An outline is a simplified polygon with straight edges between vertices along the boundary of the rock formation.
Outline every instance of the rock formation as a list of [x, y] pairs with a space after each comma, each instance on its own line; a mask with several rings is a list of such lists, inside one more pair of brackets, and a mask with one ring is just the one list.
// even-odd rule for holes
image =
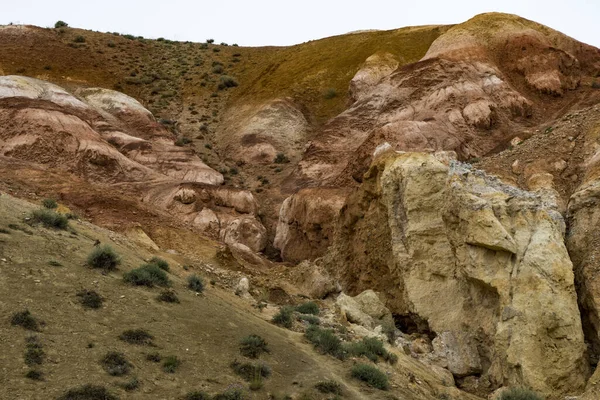
[[554, 204], [535, 194], [509, 186], [464, 164], [425, 153], [386, 153], [374, 161], [358, 191], [350, 196], [342, 209], [332, 249], [326, 257], [326, 264], [337, 273], [344, 289], [354, 294], [371, 288], [385, 292], [391, 312], [414, 321], [425, 321], [424, 327], [439, 338], [437, 348], [444, 360], [441, 366], [448, 368], [460, 382], [477, 381], [477, 387], [489, 390], [505, 385], [527, 385], [547, 395], [581, 391], [584, 387], [588, 371], [583, 335], [574, 284], [573, 267], [563, 241], [565, 225]]

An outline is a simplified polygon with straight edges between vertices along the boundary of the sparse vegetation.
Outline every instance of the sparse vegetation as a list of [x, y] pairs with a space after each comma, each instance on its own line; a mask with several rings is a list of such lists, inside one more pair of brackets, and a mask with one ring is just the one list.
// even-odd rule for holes
[[263, 353], [269, 353], [270, 351], [268, 347], [267, 342], [259, 335], [252, 334], [242, 339], [240, 343], [240, 353], [244, 356], [250, 358], [257, 358]]
[[56, 22], [54, 26], [56, 28], [63, 28], [68, 27], [68, 24], [65, 22], [61, 20], [60, 20]]
[[188, 288], [198, 293], [202, 293], [204, 289], [204, 284], [203, 280], [199, 277], [197, 275], [193, 274], [194, 275], [191, 275], [187, 278]]
[[47, 198], [43, 200], [42, 201], [43, 208], [44, 207], [48, 209], [55, 209], [58, 207], [58, 203], [53, 199]]
[[374, 362], [377, 362], [380, 357], [392, 364], [397, 363], [397, 356], [394, 354], [387, 351], [384, 347], [383, 342], [376, 338], [364, 338], [357, 342], [350, 343], [344, 347], [347, 353], [347, 354], [355, 357], [365, 357]]
[[310, 325], [305, 332], [305, 336], [314, 346], [317, 350], [324, 354], [329, 354], [337, 358], [342, 359], [346, 358], [346, 351], [340, 338], [336, 336], [333, 330], [329, 329], [322, 329], [315, 325]]
[[330, 88], [325, 91], [324, 96], [325, 99], [332, 99], [336, 97], [337, 97], [337, 93], [336, 89], [332, 88]]
[[293, 307], [285, 306], [280, 308], [279, 312], [272, 317], [272, 322], [276, 324], [289, 329], [292, 327], [293, 319]]
[[175, 373], [181, 364], [181, 362], [176, 356], [170, 355], [172, 356], [167, 356], [164, 360], [162, 366], [163, 371], [169, 373]]
[[184, 400], [211, 400], [211, 396], [205, 392], [201, 391], [192, 391], [194, 392], [190, 392], [185, 395]]
[[125, 330], [119, 337], [119, 339], [128, 343], [138, 345], [153, 345], [152, 341], [154, 338], [147, 330], [143, 329], [134, 329], [130, 330]]
[[131, 285], [152, 287], [157, 286], [169, 286], [170, 282], [165, 271], [156, 265], [154, 264], [145, 264], [140, 267], [127, 272], [123, 276], [123, 280]]
[[246, 397], [243, 391], [239, 389], [236, 388], [232, 388], [225, 391], [226, 392], [219, 393], [213, 396], [212, 400], [244, 400]]
[[543, 398], [539, 395], [533, 391], [529, 389], [520, 387], [511, 388], [501, 393], [498, 400], [543, 400]]
[[245, 380], [250, 382], [258, 375], [262, 378], [268, 378], [271, 374], [271, 369], [265, 364], [260, 363], [256, 364], [250, 363], [241, 363], [236, 360], [230, 364], [230, 366], [236, 374]]
[[179, 137], [174, 143], [176, 146], [181, 147], [182, 147], [190, 143], [192, 143], [192, 140], [189, 138], [182, 136], [183, 137]]
[[146, 360], [149, 361], [157, 363], [161, 361], [162, 359], [161, 355], [160, 354], [155, 352], [156, 353], [148, 353], [146, 356]]
[[123, 353], [111, 351], [106, 354], [102, 359], [100, 363], [108, 374], [112, 376], [122, 376], [128, 374], [131, 369], [132, 365], [128, 362]]
[[318, 305], [314, 302], [311, 301], [304, 303], [296, 307], [296, 311], [302, 314], [307, 314], [318, 315], [320, 311]]
[[33, 223], [40, 223], [46, 227], [49, 228], [65, 230], [68, 226], [68, 221], [67, 217], [63, 215], [49, 209], [39, 209], [32, 212], [30, 216], [30, 221]]
[[288, 157], [283, 153], [278, 153], [275, 158], [273, 162], [278, 164], [289, 163], [290, 161]]
[[87, 258], [87, 265], [93, 268], [99, 268], [105, 271], [110, 271], [115, 270], [120, 263], [121, 262], [120, 258], [112, 248], [108, 245], [102, 245], [94, 248]]
[[382, 390], [388, 390], [389, 386], [388, 377], [381, 371], [375, 367], [367, 364], [357, 364], [352, 367], [351, 372], [351, 376], [364, 382], [368, 385], [375, 388]]
[[237, 81], [232, 77], [228, 76], [222, 76], [218, 85], [218, 90], [223, 90], [229, 88], [237, 87], [239, 85]]
[[168, 303], [180, 303], [180, 301], [175, 291], [169, 289], [161, 292], [157, 298], [160, 301]]
[[153, 264], [157, 266], [161, 269], [168, 272], [170, 269], [169, 265], [167, 261], [161, 258], [157, 257], [154, 257], [150, 259], [149, 264]]
[[77, 36], [72, 40], [76, 43], [84, 43], [86, 42], [86, 38], [84, 36], [80, 35]]
[[97, 309], [101, 308], [103, 302], [103, 298], [96, 292], [92, 290], [82, 290], [77, 293], [77, 298], [78, 296], [80, 302], [85, 308], [92, 309]]
[[11, 323], [14, 326], [20, 326], [28, 330], [35, 331], [39, 331], [39, 323], [35, 317], [31, 314], [29, 310], [26, 310], [12, 314]]
[[596, 89], [600, 89], [600, 82], [596, 81], [594, 81], [591, 85], [592, 88]]
[[126, 391], [133, 391], [139, 388], [140, 384], [139, 379], [138, 381], [137, 377], [133, 377], [128, 381], [122, 384], [122, 388]]
[[25, 375], [26, 378], [37, 381], [42, 381], [43, 379], [43, 374], [41, 371], [34, 369], [30, 369]]
[[342, 393], [342, 386], [338, 383], [336, 381], [330, 380], [326, 380], [328, 381], [322, 381], [315, 384], [315, 388], [320, 392], [326, 394], [330, 394], [341, 395]]
[[310, 324], [314, 325], [318, 325], [320, 324], [320, 320], [317, 316], [308, 314], [301, 314], [299, 315], [298, 316], [298, 320], [307, 322]]
[[61, 267], [62, 265], [61, 263], [55, 260], [50, 260], [48, 263], [48, 265], [55, 267]]
[[31, 336], [26, 338], [26, 350], [24, 355], [24, 359], [25, 363], [29, 366], [40, 365], [42, 364], [45, 356], [45, 353], [39, 340], [36, 336]]
[[58, 400], [118, 400], [118, 397], [110, 393], [106, 388], [102, 386], [86, 384], [86, 385], [71, 389], [57, 399]]

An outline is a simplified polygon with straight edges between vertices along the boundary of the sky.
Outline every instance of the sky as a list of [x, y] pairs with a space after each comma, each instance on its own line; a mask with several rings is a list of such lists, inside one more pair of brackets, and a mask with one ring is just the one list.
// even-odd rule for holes
[[172, 40], [202, 42], [212, 37], [216, 42], [236, 43], [243, 46], [290, 45], [358, 30], [373, 29], [393, 29], [406, 26], [460, 23], [480, 13], [495, 11], [516, 14], [548, 26], [586, 43], [600, 47], [600, 0], [536, 0], [428, 0], [396, 1], [372, 0], [354, 1], [322, 0], [280, 1], [264, 0], [187, 0], [146, 0], [142, 1], [110, 0], [91, 1], [79, 0], [0, 0], [0, 24], [30, 24], [45, 27], [53, 26], [57, 20], [62, 20], [75, 27], [105, 32], [117, 32], [150, 38], [164, 37]]

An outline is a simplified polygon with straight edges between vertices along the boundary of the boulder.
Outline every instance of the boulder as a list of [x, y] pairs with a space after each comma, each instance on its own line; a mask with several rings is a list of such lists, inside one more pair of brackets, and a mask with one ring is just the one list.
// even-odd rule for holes
[[336, 304], [349, 322], [357, 324], [371, 330], [383, 324], [387, 324], [394, 323], [390, 311], [384, 305], [379, 298], [376, 293], [371, 290], [367, 290], [356, 297], [351, 297], [343, 293], [340, 294], [336, 300]]

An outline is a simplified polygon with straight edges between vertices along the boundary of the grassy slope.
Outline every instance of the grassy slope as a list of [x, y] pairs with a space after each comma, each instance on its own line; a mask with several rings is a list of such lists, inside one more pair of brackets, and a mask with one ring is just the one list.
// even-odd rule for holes
[[[450, 388], [442, 388], [441, 378], [434, 378], [427, 367], [400, 353], [397, 367], [379, 365], [390, 374], [395, 386], [392, 392], [384, 392], [361, 386], [349, 376], [353, 360], [342, 362], [331, 357], [317, 354], [300, 334], [279, 328], [265, 321], [265, 316], [227, 290], [209, 284], [203, 295], [196, 295], [185, 288], [185, 276], [193, 272], [202, 274], [200, 265], [192, 266], [188, 272], [169, 254], [159, 254], [170, 262], [172, 286], [181, 300], [181, 304], [168, 304], [155, 301], [160, 289], [137, 288], [124, 285], [121, 273], [137, 266], [152, 255], [123, 237], [85, 222], [71, 222], [76, 234], [25, 225], [22, 218], [36, 206], [0, 192], [0, 342], [4, 344], [0, 357], [0, 397], [25, 399], [56, 398], [68, 388], [87, 383], [103, 385], [122, 398], [179, 398], [191, 390], [204, 390], [213, 394], [232, 386], [247, 388], [247, 384], [232, 373], [228, 363], [241, 358], [238, 349], [239, 339], [251, 333], [259, 334], [268, 341], [271, 353], [260, 358], [273, 369], [272, 377], [264, 381], [265, 388], [251, 394], [251, 398], [268, 398], [268, 392], [276, 396], [309, 394], [311, 399], [325, 398], [312, 389], [314, 383], [324, 379], [334, 379], [344, 384], [345, 399], [387, 398], [392, 394], [408, 399], [434, 399], [436, 393], [452, 392], [456, 398], [474, 398]], [[46, 380], [37, 383], [23, 377], [28, 370], [23, 360], [26, 337], [31, 334], [20, 327], [11, 326], [9, 321], [12, 313], [28, 309], [45, 324], [37, 335], [47, 356], [41, 368]], [[85, 259], [96, 239], [111, 244], [122, 257], [123, 262], [118, 271], [105, 274], [85, 267]], [[110, 377], [98, 362], [108, 351], [122, 351], [133, 365], [133, 371], [126, 377]], [[145, 328], [154, 336], [155, 347], [133, 345], [117, 340], [123, 330]], [[145, 354], [158, 351], [162, 356], [175, 355], [183, 362], [175, 374], [166, 374], [159, 365], [146, 361]], [[100, 310], [84, 310], [77, 300], [76, 293], [82, 289], [93, 289], [106, 299]], [[120, 385], [136, 375], [142, 386], [137, 390], [127, 394]], [[50, 260], [59, 262], [59, 266], [49, 265]], [[14, 229], [15, 224], [30, 232]]]

